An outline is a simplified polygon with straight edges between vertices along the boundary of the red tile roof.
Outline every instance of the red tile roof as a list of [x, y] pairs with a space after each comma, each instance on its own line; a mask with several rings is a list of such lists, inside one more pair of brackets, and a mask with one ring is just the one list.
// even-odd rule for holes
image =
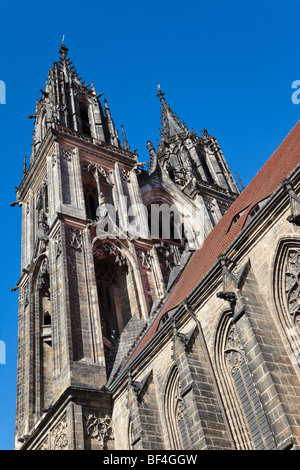
[[[279, 187], [283, 179], [289, 175], [300, 162], [300, 120], [298, 122], [281, 144], [245, 189], [231, 206], [207, 237], [202, 245], [201, 249], [197, 250], [192, 256], [162, 309], [134, 352], [130, 360], [132, 360], [154, 335], [157, 330], [160, 320], [165, 313], [179, 305], [187, 296], [214, 264], [217, 260], [218, 255], [224, 252], [234, 240], [241, 231], [244, 225], [248, 215], [255, 205], [269, 196]], [[245, 211], [234, 225], [230, 228], [233, 218], [245, 209]]]

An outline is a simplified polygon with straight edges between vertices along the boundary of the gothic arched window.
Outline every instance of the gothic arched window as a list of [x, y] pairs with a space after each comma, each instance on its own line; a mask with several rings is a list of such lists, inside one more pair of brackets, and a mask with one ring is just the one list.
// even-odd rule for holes
[[291, 248], [287, 251], [284, 268], [284, 291], [285, 297], [286, 307], [289, 313], [292, 323], [296, 329], [299, 334], [300, 332], [300, 276], [299, 278], [300, 270], [300, 247]]
[[223, 389], [224, 398], [227, 403], [226, 407], [232, 427], [232, 430], [239, 449], [244, 450], [250, 449], [259, 450], [270, 450], [276, 447], [265, 413], [263, 409], [254, 383], [247, 363], [243, 347], [240, 340], [236, 327], [232, 322], [230, 314], [224, 314], [222, 327], [220, 330], [217, 345], [217, 355], [218, 361], [217, 368], [221, 378], [220, 383]]
[[184, 400], [181, 395], [179, 376], [177, 368], [174, 368], [171, 373], [169, 379], [166, 389], [165, 398], [165, 415], [167, 422], [167, 427], [168, 429], [170, 442], [173, 450], [188, 450], [192, 448], [192, 444], [190, 434], [188, 418], [186, 412]]
[[51, 326], [51, 315], [49, 311], [46, 311], [44, 315], [43, 327], [44, 326]]
[[118, 248], [114, 245], [104, 243], [95, 248], [95, 271], [102, 330], [103, 334], [108, 341], [112, 343], [118, 338], [121, 332], [131, 317], [131, 301], [135, 296], [134, 292], [129, 292], [129, 288], [132, 287], [132, 274], [128, 269], [126, 257], [122, 255]]
[[300, 335], [300, 248], [300, 242], [297, 240], [286, 240], [281, 243], [276, 256], [276, 262], [274, 272], [274, 293], [281, 321], [286, 328], [295, 330], [293, 336]]
[[147, 209], [148, 213], [148, 223], [149, 227], [150, 237], [172, 241], [176, 243], [180, 243], [184, 240], [185, 234], [185, 230], [184, 225], [183, 218], [179, 212], [172, 206], [164, 202], [155, 201], [148, 205]]
[[114, 203], [113, 193], [112, 189], [114, 184], [111, 171], [95, 164], [84, 163], [83, 167], [82, 178], [87, 218], [94, 221], [102, 218], [104, 213], [106, 213], [106, 204], [112, 207]]
[[103, 260], [96, 264], [96, 277], [101, 318], [102, 331], [111, 342], [119, 336], [118, 313], [119, 307], [116, 303], [116, 297], [118, 294], [118, 279], [113, 265], [106, 260]]
[[87, 135], [91, 136], [91, 129], [89, 117], [89, 105], [86, 101], [82, 101], [79, 103], [80, 117], [82, 133]]
[[98, 200], [98, 192], [96, 187], [88, 186], [84, 185], [84, 193], [86, 210], [87, 214], [87, 218], [91, 220], [96, 220], [97, 216]]
[[37, 301], [36, 305], [38, 312], [40, 331], [40, 345], [39, 349], [40, 359], [40, 369], [41, 377], [39, 381], [40, 385], [40, 403], [41, 409], [49, 404], [53, 397], [53, 355], [52, 346], [51, 313], [51, 294], [48, 258], [44, 258], [41, 263], [36, 282], [36, 289]]
[[285, 239], [281, 241], [275, 259], [273, 288], [277, 314], [281, 325], [284, 331], [286, 340], [288, 341], [293, 352], [293, 363], [299, 366], [300, 348], [300, 244], [299, 240], [291, 239]]

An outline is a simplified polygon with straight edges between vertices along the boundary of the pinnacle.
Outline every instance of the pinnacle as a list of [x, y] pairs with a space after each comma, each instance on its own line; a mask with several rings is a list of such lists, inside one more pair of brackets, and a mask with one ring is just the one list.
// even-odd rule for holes
[[59, 51], [60, 57], [60, 61], [53, 63], [58, 65], [58, 67], [65, 71], [68, 75], [70, 77], [78, 84], [79, 84], [86, 90], [94, 92], [93, 91], [95, 90], [89, 88], [89, 84], [85, 84], [85, 81], [82, 81], [82, 78], [77, 71], [70, 57], [68, 57], [68, 53], [69, 49], [64, 43], [64, 36]]
[[62, 41], [62, 43], [61, 46], [59, 50], [59, 54], [61, 55], [61, 59], [64, 60], [66, 60], [67, 56], [67, 54], [69, 50], [65, 45]]
[[170, 105], [166, 103], [165, 97], [165, 93], [162, 92], [159, 85], [157, 97], [160, 99], [161, 105], [161, 123], [162, 127], [161, 132], [161, 137], [166, 138], [173, 136], [175, 136], [179, 133], [183, 132], [187, 130], [185, 125], [181, 123], [179, 118]]

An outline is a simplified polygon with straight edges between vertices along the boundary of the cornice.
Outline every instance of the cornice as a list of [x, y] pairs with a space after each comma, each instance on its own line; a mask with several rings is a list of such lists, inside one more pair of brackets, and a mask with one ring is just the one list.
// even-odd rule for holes
[[111, 153], [118, 155], [118, 157], [121, 157], [126, 160], [136, 164], [138, 160], [137, 154], [124, 149], [121, 147], [117, 147], [113, 145], [106, 142], [101, 141], [93, 137], [82, 134], [78, 132], [62, 126], [56, 126], [55, 131], [57, 136], [62, 135], [75, 139], [80, 142], [91, 145], [99, 149], [99, 148], [107, 150]]
[[[60, 137], [63, 136], [70, 140], [70, 146], [75, 142], [75, 146], [84, 152], [91, 153], [95, 156], [99, 157], [99, 148], [104, 151], [104, 155], [100, 155], [102, 159], [105, 159], [111, 163], [115, 163], [117, 161], [131, 167], [135, 166], [138, 162], [138, 155], [122, 148], [98, 140], [67, 128], [53, 124], [48, 130], [36, 154], [30, 164], [17, 190], [17, 201], [22, 202], [26, 188], [31, 184], [32, 178], [36, 172], [49, 148], [50, 144], [58, 142]], [[95, 151], [88, 150], [88, 149], [82, 145], [88, 145], [95, 149]]]

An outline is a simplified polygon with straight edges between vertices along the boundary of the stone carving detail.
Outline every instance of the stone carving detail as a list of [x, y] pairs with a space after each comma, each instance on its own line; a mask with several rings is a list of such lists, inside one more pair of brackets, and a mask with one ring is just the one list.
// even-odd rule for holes
[[214, 203], [210, 201], [206, 201], [205, 204], [206, 208], [212, 213], [214, 213], [215, 208], [215, 204]]
[[48, 436], [42, 443], [38, 449], [36, 449], [42, 451], [46, 451], [50, 450], [49, 447], [49, 441]]
[[114, 182], [113, 179], [112, 170], [108, 170], [103, 168], [104, 167], [98, 167], [98, 172], [105, 178], [107, 183], [112, 186], [113, 186]]
[[236, 304], [237, 300], [237, 296], [236, 296], [235, 292], [225, 291], [221, 292], [218, 292], [217, 295], [218, 298], [221, 298], [227, 301], [231, 304]]
[[113, 175], [113, 170], [104, 168], [94, 163], [89, 163], [91, 164], [87, 164], [83, 167], [83, 171], [87, 173], [89, 172], [93, 173], [93, 174], [97, 181], [97, 177], [102, 176], [110, 186], [114, 186]]
[[143, 267], [147, 270], [151, 270], [151, 254], [148, 252], [142, 251], [140, 252], [141, 258], [141, 262]]
[[[77, 131], [71, 130], [71, 129], [59, 126], [57, 126], [58, 129], [65, 134], [75, 136], [80, 139], [87, 142], [94, 142], [94, 141], [93, 137], [88, 136], [80, 133]], [[102, 145], [102, 142], [101, 143]]]
[[300, 331], [300, 250], [290, 249], [288, 252], [285, 273], [285, 291], [287, 306], [289, 312], [293, 319], [295, 325], [299, 333]]
[[37, 280], [37, 290], [42, 290], [45, 284], [45, 280], [49, 274], [48, 267], [48, 260], [46, 257], [42, 262], [40, 268]]
[[67, 430], [68, 422], [67, 424], [67, 419], [65, 416], [54, 429], [52, 432], [54, 450], [63, 450], [67, 448], [68, 447]]
[[228, 368], [232, 375], [240, 368], [241, 362], [244, 356], [244, 352], [238, 336], [238, 333], [234, 324], [230, 329], [227, 339], [225, 349], [225, 356], [226, 354]]
[[60, 232], [58, 232], [55, 238], [55, 247], [56, 255], [56, 259], [59, 258], [62, 252], [62, 248], [61, 237]]
[[161, 242], [153, 246], [157, 249], [158, 256], [161, 262], [163, 275], [164, 274], [170, 273], [174, 267], [180, 264], [181, 257], [184, 250], [184, 247], [177, 246], [167, 242]]
[[289, 193], [290, 201], [291, 214], [287, 217], [287, 221], [297, 226], [300, 226], [300, 199], [295, 192], [291, 183], [288, 179], [283, 179], [282, 184], [286, 191]]
[[37, 221], [37, 239], [39, 242], [39, 252], [42, 253], [46, 250], [49, 238], [48, 235], [49, 230], [48, 219], [48, 191], [47, 180], [45, 177], [36, 195], [36, 208], [38, 212]]
[[54, 167], [56, 165], [57, 161], [56, 155], [54, 153], [51, 158], [52, 158], [52, 167]]
[[49, 230], [48, 221], [47, 217], [43, 210], [41, 210], [39, 211], [38, 220], [38, 234], [37, 232], [38, 239], [44, 242], [47, 242], [48, 240], [48, 234]]
[[106, 414], [104, 418], [102, 417], [98, 417], [94, 414], [89, 414], [86, 419], [86, 433], [93, 439], [98, 440], [101, 446], [104, 447], [107, 441], [114, 439], [114, 432], [112, 426], [112, 422], [111, 418]]
[[126, 182], [130, 182], [130, 175], [129, 171], [123, 170], [122, 169], [123, 180]]
[[120, 266], [127, 264], [127, 261], [126, 256], [121, 253], [117, 246], [112, 244], [102, 243], [102, 244], [96, 246], [94, 253], [96, 257], [103, 257], [107, 255], [111, 255], [115, 256], [115, 262]]
[[65, 159], [67, 161], [72, 161], [73, 157], [73, 151], [65, 149], [62, 150], [62, 155], [63, 159]]
[[38, 191], [36, 197], [36, 208], [43, 208], [45, 211], [45, 200], [47, 193], [48, 189], [47, 182], [47, 178], [44, 178]]
[[23, 303], [25, 309], [29, 304], [29, 283], [27, 282], [23, 289]]
[[[122, 147], [117, 147], [114, 145], [109, 144], [106, 142], [101, 142], [101, 146], [106, 148], [118, 154], [126, 157], [131, 159], [132, 160], [136, 160], [136, 157], [131, 152], [121, 148]], [[135, 150], [133, 152], [135, 155]]]
[[71, 227], [69, 234], [70, 232], [70, 247], [76, 250], [81, 250], [82, 248], [82, 231], [78, 229], [72, 228]]
[[[168, 319], [172, 322], [173, 330], [173, 344], [172, 349], [174, 352], [174, 343], [176, 338], [179, 340], [183, 348], [186, 350], [195, 331], [196, 327], [196, 326], [192, 328], [189, 332], [185, 334], [186, 333], [179, 332], [175, 320], [170, 318], [167, 316], [164, 322], [165, 323]], [[176, 357], [174, 353], [172, 357], [175, 362], [176, 362]]]

